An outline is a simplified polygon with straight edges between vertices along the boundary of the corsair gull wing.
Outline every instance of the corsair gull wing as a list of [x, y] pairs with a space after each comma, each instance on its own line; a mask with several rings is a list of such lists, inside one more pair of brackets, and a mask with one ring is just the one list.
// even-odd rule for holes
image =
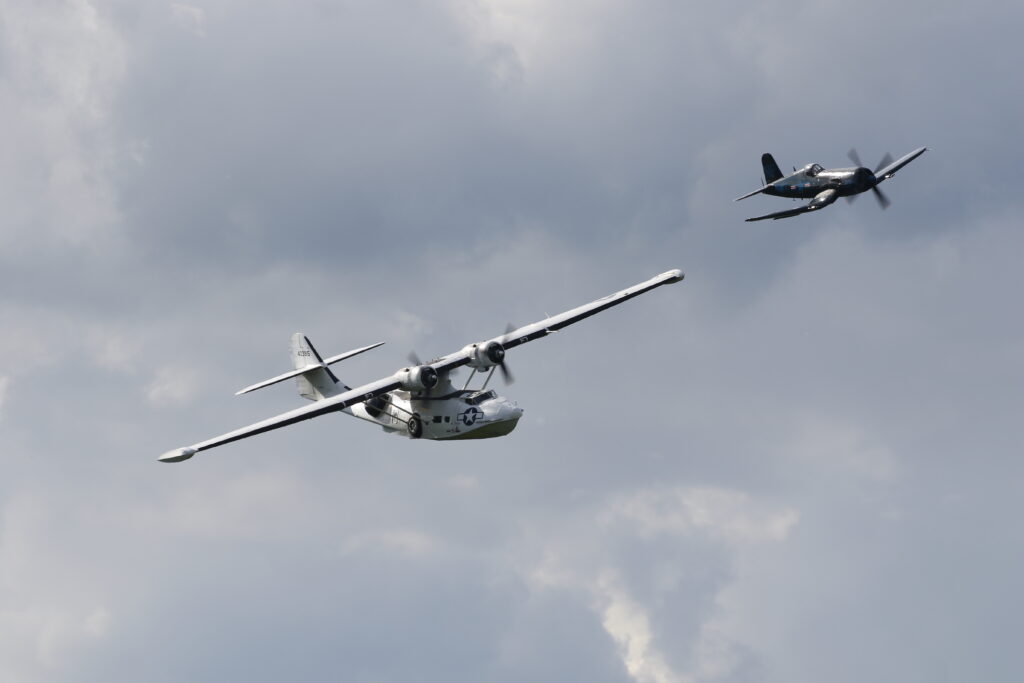
[[926, 147], [921, 147], [904, 156], [875, 173], [876, 178], [879, 183], [893, 176], [898, 171], [929, 149]]
[[808, 204], [797, 208], [773, 213], [745, 219], [745, 222], [753, 222], [769, 219], [778, 220], [776, 219], [786, 218], [802, 214], [817, 209], [812, 209]]

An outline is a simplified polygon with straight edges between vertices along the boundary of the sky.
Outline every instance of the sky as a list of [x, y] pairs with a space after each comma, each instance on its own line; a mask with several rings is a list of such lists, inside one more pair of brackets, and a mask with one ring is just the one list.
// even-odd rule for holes
[[[1008, 1], [687, 3], [664, 0], [307, 0], [144, 2], [117, 0], [0, 1], [0, 647], [0, 679], [18, 683], [116, 681], [582, 681], [627, 683], [1018, 682], [1024, 612], [1024, 528], [1019, 524], [1024, 353], [1020, 156], [1024, 137], [1024, 93], [1018, 85], [1024, 5]], [[408, 440], [332, 415], [206, 452], [178, 466], [157, 463], [159, 454], [305, 404], [288, 383], [236, 398], [237, 389], [289, 369], [288, 337], [300, 329], [327, 355], [384, 340], [386, 345], [336, 367], [350, 386], [394, 373], [412, 349], [429, 358], [606, 295], [675, 267], [687, 277], [508, 354], [517, 382], [500, 390], [526, 410], [507, 438], [451, 443]], [[870, 196], [786, 221], [744, 223], [743, 218], [786, 208], [788, 200], [759, 196], [733, 203], [760, 183], [759, 155], [770, 150], [782, 166], [845, 166], [852, 146], [868, 164], [924, 146], [930, 150], [885, 184], [886, 212]]]

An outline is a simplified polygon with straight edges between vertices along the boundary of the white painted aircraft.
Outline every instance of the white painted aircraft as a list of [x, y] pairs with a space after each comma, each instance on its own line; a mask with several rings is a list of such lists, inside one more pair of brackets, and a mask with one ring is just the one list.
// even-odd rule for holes
[[[680, 270], [671, 270], [646, 281], [584, 305], [481, 342], [470, 344], [456, 352], [424, 364], [414, 357], [412, 366], [401, 369], [392, 375], [352, 389], [341, 382], [327, 366], [380, 346], [382, 342], [323, 359], [302, 333], [295, 333], [290, 341], [294, 370], [258, 383], [236, 393], [241, 394], [296, 377], [300, 394], [314, 403], [190, 446], [174, 449], [158, 457], [161, 462], [179, 462], [189, 459], [198, 452], [329, 413], [342, 412], [379, 425], [387, 432], [417, 438], [440, 440], [492, 438], [506, 435], [514, 429], [523, 412], [516, 404], [486, 387], [497, 368], [510, 380], [504, 361], [507, 350], [560, 330], [583, 319], [663, 285], [679, 282], [684, 278]], [[460, 366], [468, 366], [472, 372], [461, 391], [450, 382], [450, 373]], [[467, 388], [477, 373], [487, 373], [483, 386], [474, 390]]]

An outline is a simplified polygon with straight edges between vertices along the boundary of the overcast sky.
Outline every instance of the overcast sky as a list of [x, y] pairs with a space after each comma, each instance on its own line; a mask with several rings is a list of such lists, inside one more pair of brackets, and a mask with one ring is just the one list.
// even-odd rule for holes
[[[248, 1], [0, 0], [0, 680], [17, 682], [512, 681], [811, 683], [1019, 681], [1024, 617], [1021, 430], [1024, 387], [1021, 155], [1024, 151], [1023, 4], [1009, 1], [684, 3], [665, 0], [284, 0]], [[394, 372], [412, 348], [429, 358], [597, 298], [677, 266], [687, 278], [508, 355], [518, 382], [502, 391], [526, 410], [517, 430], [506, 438], [457, 444], [413, 441], [334, 415], [216, 449], [173, 467], [155, 462], [158, 454], [304, 404], [288, 383], [238, 398], [235, 390], [289, 369], [288, 336], [302, 329], [325, 355], [384, 340], [388, 344], [337, 368], [352, 386]], [[744, 224], [743, 218], [792, 206], [779, 198], [732, 199], [759, 186], [761, 153], [771, 151], [782, 166], [845, 166], [852, 146], [867, 164], [926, 145], [931, 149], [883, 187], [893, 203], [884, 213], [871, 196], [785, 221]]]

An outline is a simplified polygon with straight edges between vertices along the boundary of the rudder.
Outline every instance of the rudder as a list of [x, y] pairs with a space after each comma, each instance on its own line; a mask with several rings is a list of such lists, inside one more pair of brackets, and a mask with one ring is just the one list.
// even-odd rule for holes
[[770, 153], [764, 153], [761, 158], [766, 184], [770, 184], [783, 177], [783, 174], [773, 157]]
[[300, 395], [312, 401], [316, 401], [348, 389], [334, 374], [331, 370], [323, 365], [323, 360], [304, 333], [298, 332], [292, 335], [290, 347], [293, 366], [297, 371], [309, 366], [309, 370], [296, 378], [296, 384]]

